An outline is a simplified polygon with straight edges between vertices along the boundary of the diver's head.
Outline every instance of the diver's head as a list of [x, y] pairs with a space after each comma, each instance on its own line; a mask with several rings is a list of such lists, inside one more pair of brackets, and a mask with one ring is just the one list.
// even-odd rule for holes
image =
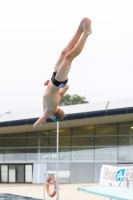
[[56, 113], [54, 113], [54, 115], [55, 117], [50, 116], [49, 118], [56, 122], [59, 121], [61, 121], [65, 116], [65, 115], [64, 111], [60, 108], [59, 107]]

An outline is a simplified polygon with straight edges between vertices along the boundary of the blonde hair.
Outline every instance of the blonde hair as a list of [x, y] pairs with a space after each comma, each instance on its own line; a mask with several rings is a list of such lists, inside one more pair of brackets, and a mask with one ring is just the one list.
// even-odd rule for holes
[[60, 108], [59, 107], [56, 113], [55, 112], [56, 121], [61, 121], [65, 116], [65, 115], [64, 111]]
[[65, 114], [63, 110], [59, 108], [58, 109], [56, 113], [54, 113], [54, 117], [50, 116], [49, 118], [56, 122], [61, 121], [65, 116]]

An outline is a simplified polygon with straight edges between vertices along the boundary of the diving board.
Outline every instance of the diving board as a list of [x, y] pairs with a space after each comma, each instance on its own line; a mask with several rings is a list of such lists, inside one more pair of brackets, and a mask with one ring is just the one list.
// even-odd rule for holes
[[117, 200], [133, 200], [133, 189], [125, 188], [111, 186], [109, 187], [93, 187], [83, 188], [79, 188], [76, 190], [89, 193], [105, 197], [110, 198]]

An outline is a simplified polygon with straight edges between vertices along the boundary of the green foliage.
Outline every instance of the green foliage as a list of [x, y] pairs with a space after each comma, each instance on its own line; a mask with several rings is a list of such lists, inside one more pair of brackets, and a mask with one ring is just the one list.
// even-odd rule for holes
[[86, 97], [83, 97], [76, 94], [74, 95], [65, 94], [61, 99], [60, 104], [58, 105], [63, 106], [71, 105], [82, 104], [89, 103], [86, 99]]

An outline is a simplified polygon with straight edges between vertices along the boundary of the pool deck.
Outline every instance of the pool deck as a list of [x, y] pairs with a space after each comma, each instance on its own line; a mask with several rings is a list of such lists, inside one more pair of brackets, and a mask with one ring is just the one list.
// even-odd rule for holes
[[[77, 191], [77, 188], [82, 188], [95, 186], [99, 186], [99, 184], [93, 183], [83, 184], [85, 183], [80, 183], [78, 184], [60, 184], [59, 187], [59, 200], [90, 200], [88, 199], [95, 200], [103, 200], [103, 197], [87, 193]], [[10, 194], [19, 195], [27, 197], [37, 198], [40, 199], [44, 199], [44, 185], [42, 184], [0, 184], [0, 192], [1, 194], [4, 193]], [[46, 194], [45, 200], [51, 200], [49, 199], [56, 200], [56, 196], [52, 198], [51, 198]], [[52, 190], [52, 184], [51, 187], [51, 192]]]

